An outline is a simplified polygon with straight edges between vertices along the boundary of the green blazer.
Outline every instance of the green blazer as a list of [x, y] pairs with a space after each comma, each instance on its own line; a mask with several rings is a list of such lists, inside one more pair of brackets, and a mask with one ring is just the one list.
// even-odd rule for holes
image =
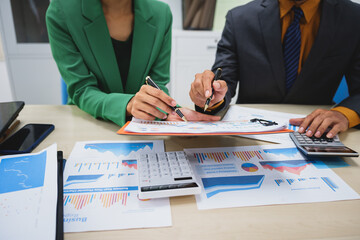
[[163, 90], [168, 94], [166, 85], [169, 81], [171, 46], [171, 37], [172, 15], [170, 9], [165, 3], [152, 0], [134, 0], [134, 23], [132, 49], [129, 71], [125, 89], [123, 89], [121, 78], [107, 25], [100, 0], [52, 0], [46, 14], [46, 20], [51, 49], [61, 75], [66, 83], [69, 96], [69, 103], [74, 104], [94, 117], [112, 121], [121, 126], [125, 124], [126, 114], [126, 107], [129, 101], [139, 90], [145, 82], [145, 76], [150, 75], [159, 86]]

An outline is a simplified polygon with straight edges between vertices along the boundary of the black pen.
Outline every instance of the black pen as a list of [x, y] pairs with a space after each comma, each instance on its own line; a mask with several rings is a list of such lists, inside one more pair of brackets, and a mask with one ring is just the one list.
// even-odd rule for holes
[[217, 68], [217, 70], [216, 70], [214, 78], [211, 83], [212, 89], [212, 93], [210, 97], [208, 98], [207, 99], [205, 103], [204, 109], [204, 113], [206, 111], [209, 106], [210, 102], [213, 97], [214, 91], [213, 86], [213, 82], [220, 79], [222, 73], [222, 69], [221, 68]]
[[[147, 76], [146, 79], [146, 84], [158, 89], [161, 90], [159, 86], [149, 77], [151, 76]], [[180, 109], [176, 107], [170, 106], [178, 115], [183, 121], [187, 122], [187, 121], [184, 115], [183, 114], [180, 110]]]

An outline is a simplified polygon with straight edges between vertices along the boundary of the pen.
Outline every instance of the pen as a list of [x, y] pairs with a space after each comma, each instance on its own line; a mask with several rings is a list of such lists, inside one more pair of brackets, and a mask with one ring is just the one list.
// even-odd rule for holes
[[[158, 89], [161, 90], [159, 86], [149, 77], [151, 76], [147, 76], [146, 79], [146, 84]], [[180, 110], [180, 109], [176, 107], [170, 106], [178, 115], [183, 121], [187, 122], [187, 120], [183, 114]]]
[[212, 89], [212, 93], [210, 97], [208, 98], [207, 99], [205, 103], [204, 109], [204, 113], [206, 111], [209, 106], [210, 102], [213, 97], [214, 91], [213, 86], [213, 82], [217, 80], [219, 80], [219, 77], [220, 79], [222, 73], [222, 69], [221, 68], [217, 68], [217, 70], [216, 70], [214, 78], [211, 83]]

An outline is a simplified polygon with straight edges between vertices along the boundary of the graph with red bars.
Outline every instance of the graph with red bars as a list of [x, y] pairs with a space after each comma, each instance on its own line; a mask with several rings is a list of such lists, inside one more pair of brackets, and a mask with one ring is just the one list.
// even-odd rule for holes
[[128, 198], [130, 197], [130, 192], [119, 192], [117, 193], [113, 193], [81, 194], [74, 194], [64, 195], [63, 202], [64, 206], [71, 205], [77, 210], [80, 210], [91, 204], [97, 204], [101, 203], [102, 208], [108, 208], [114, 205], [119, 205], [126, 206]]

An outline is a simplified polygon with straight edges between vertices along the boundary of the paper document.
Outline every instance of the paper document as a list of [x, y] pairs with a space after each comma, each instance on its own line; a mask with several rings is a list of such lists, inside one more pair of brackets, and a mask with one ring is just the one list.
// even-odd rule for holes
[[247, 135], [239, 135], [242, 137], [258, 140], [275, 143], [282, 144], [292, 145], [296, 146], [295, 145], [290, 137], [289, 133], [278, 133], [276, 134], [265, 134]]
[[200, 122], [190, 122], [178, 121], [174, 122], [168, 121], [154, 121], [142, 120], [133, 118], [129, 125], [124, 129], [129, 132], [150, 133], [189, 133], [193, 134], [214, 133], [239, 133], [258, 132], [279, 131], [285, 129], [287, 125], [285, 122], [278, 122], [277, 125], [266, 126], [258, 122], [252, 122], [249, 120], [253, 118], [244, 117], [233, 121]]
[[[287, 124], [287, 129], [295, 131], [298, 131], [299, 127], [289, 124], [289, 120], [292, 118], [299, 118], [306, 117], [303, 115], [295, 114], [279, 112], [252, 108], [245, 107], [241, 107], [236, 105], [231, 105], [222, 120], [225, 121], [230, 121], [245, 117], [250, 118], [260, 118], [265, 120], [270, 119], [277, 122], [283, 122]], [[242, 137], [271, 142], [285, 144], [293, 144], [288, 133], [279, 133], [277, 134], [266, 134], [246, 135], [242, 135]]]
[[40, 152], [33, 154], [24, 154], [0, 157], [0, 238], [5, 240], [32, 239], [47, 240], [56, 238], [56, 222], [57, 196], [57, 146], [55, 144]]
[[233, 147], [223, 148], [185, 149], [197, 179], [202, 188], [202, 193], [196, 196], [197, 205], [199, 209], [207, 209], [263, 205], [301, 203], [331, 201], [355, 199], [359, 199], [359, 194], [354, 191], [319, 158], [305, 159], [295, 146], [279, 145], [264, 145], [260, 146]]
[[150, 152], [164, 152], [164, 146], [163, 141], [148, 141], [108, 142], [99, 141], [95, 142], [77, 142], [66, 164], [64, 175], [64, 228], [65, 232], [74, 232], [104, 230], [134, 228], [156, 227], [171, 226], [171, 215], [169, 198], [146, 200], [138, 200], [138, 183], [137, 162], [136, 157], [138, 154]]
[[301, 118], [306, 117], [303, 115], [295, 114], [279, 112], [253, 108], [243, 107], [235, 105], [231, 105], [226, 113], [223, 118], [222, 121], [234, 121], [238, 119], [246, 119], [257, 118], [274, 121], [280, 123], [284, 123], [286, 124], [288, 129], [296, 131], [298, 130], [298, 126], [296, 126], [289, 124], [289, 120], [292, 118]]

